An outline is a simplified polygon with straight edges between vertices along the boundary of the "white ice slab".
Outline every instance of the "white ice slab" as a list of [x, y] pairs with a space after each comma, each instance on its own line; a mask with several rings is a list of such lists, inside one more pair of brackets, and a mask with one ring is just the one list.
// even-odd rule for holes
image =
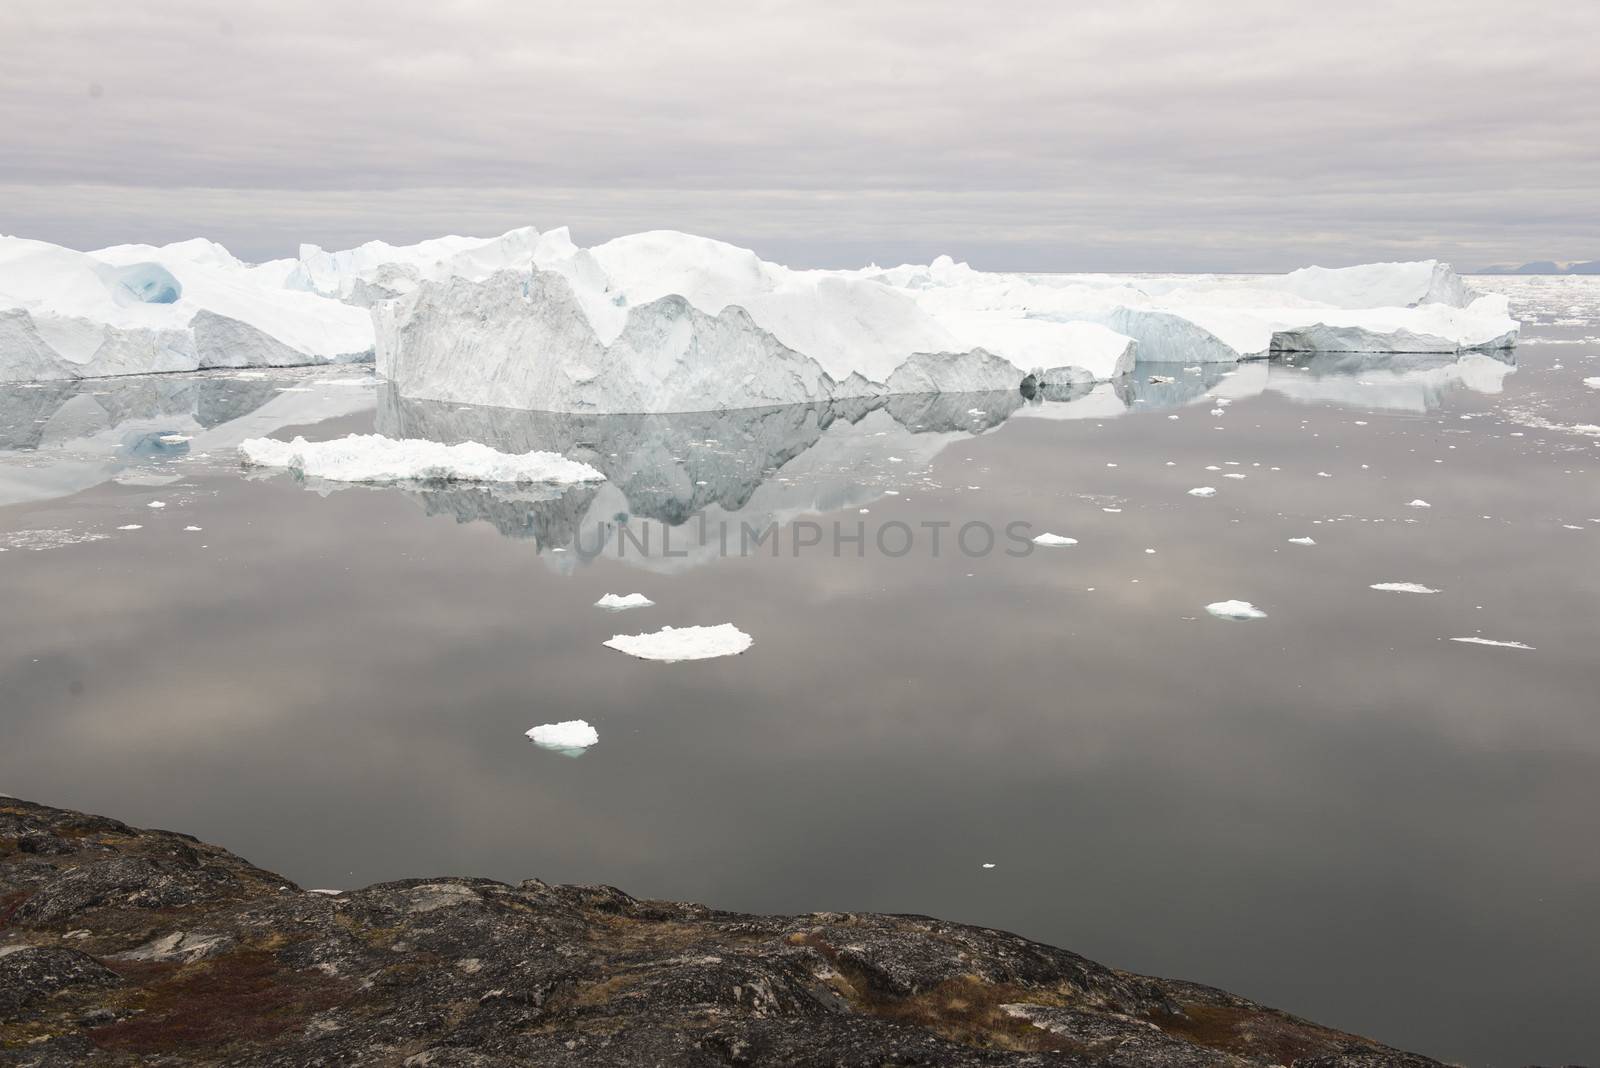
[[656, 632], [634, 635], [615, 635], [603, 645], [642, 659], [670, 662], [705, 659], [740, 654], [752, 646], [753, 638], [730, 623], [713, 626], [665, 627]]
[[395, 440], [378, 435], [350, 435], [344, 438], [312, 443], [299, 436], [289, 443], [267, 438], [246, 439], [239, 446], [241, 458], [250, 465], [288, 469], [304, 476], [344, 482], [469, 481], [504, 483], [577, 483], [604, 480], [604, 475], [589, 465], [570, 460], [551, 452], [503, 453], [476, 442], [447, 445], [420, 439]]

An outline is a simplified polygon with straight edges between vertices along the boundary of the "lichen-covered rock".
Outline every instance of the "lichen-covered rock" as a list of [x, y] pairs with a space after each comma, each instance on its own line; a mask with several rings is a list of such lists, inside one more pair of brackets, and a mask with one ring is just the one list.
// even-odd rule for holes
[[460, 878], [403, 880], [340, 893], [308, 891], [193, 838], [0, 797], [0, 1065], [404, 1065], [425, 1068], [784, 1065], [836, 1068], [995, 1066], [1291, 1066], [1329, 1068], [1435, 1064], [1208, 988], [1126, 973], [1011, 934], [920, 917], [825, 913], [797, 916], [744, 916], [690, 904], [638, 900], [614, 888]]

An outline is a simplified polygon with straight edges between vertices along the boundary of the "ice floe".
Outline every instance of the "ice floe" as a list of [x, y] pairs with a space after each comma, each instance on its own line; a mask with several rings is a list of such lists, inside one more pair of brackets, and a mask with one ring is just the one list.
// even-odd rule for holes
[[1455, 642], [1533, 651], [1535, 647], [1518, 641], [1502, 640], [1495, 640], [1478, 637], [1453, 637], [1448, 640]]
[[589, 465], [567, 459], [555, 453], [533, 452], [511, 455], [471, 441], [453, 445], [418, 439], [397, 440], [378, 435], [349, 435], [343, 438], [312, 443], [299, 436], [289, 443], [263, 437], [240, 442], [239, 452], [246, 465], [288, 469], [306, 477], [348, 482], [460, 481], [506, 483], [550, 483], [565, 484], [604, 480], [604, 475]]
[[616, 635], [602, 644], [641, 659], [669, 662], [705, 659], [744, 653], [753, 643], [753, 638], [730, 623], [711, 626], [694, 626], [679, 628], [667, 626], [656, 632], [634, 635]]
[[596, 607], [614, 611], [620, 611], [636, 608], [652, 606], [656, 603], [640, 593], [633, 593], [622, 595], [607, 593], [594, 603]]
[[1422, 499], [1418, 498], [1406, 503], [1408, 507], [1422, 509], [1427, 509], [1432, 507], [1430, 503]]
[[1207, 604], [1206, 611], [1213, 616], [1222, 619], [1240, 621], [1246, 621], [1266, 618], [1267, 614], [1249, 602], [1241, 600], [1227, 600]]
[[1206, 486], [1202, 486], [1193, 488], [1187, 491], [1188, 495], [1196, 497], [1206, 498], [1215, 496], [1217, 491], [1214, 487]]
[[1313, 538], [1308, 537], [1294, 537], [1288, 539], [1288, 543], [1303, 546], [1314, 546], [1317, 544]]
[[1042, 547], [1064, 547], [1079, 544], [1076, 539], [1047, 532], [1037, 535], [1032, 539], [1033, 543]]
[[1421, 584], [1410, 582], [1384, 582], [1372, 584], [1368, 587], [1376, 591], [1424, 594], [1435, 594], [1442, 591]]
[[569, 756], [580, 756], [590, 747], [598, 742], [598, 731], [584, 720], [580, 719], [536, 726], [524, 733], [537, 746]]

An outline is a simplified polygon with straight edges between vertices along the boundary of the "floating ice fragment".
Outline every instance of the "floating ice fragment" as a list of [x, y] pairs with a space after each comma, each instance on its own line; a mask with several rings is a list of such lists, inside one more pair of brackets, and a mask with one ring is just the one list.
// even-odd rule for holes
[[1407, 507], [1418, 508], [1431, 508], [1431, 505], [1425, 500], [1418, 498], [1407, 503]]
[[1064, 547], [1078, 544], [1077, 539], [1046, 532], [1032, 538], [1034, 544], [1046, 547]]
[[1583, 384], [1589, 388], [1600, 390], [1600, 377], [1590, 377], [1583, 380]]
[[288, 443], [266, 438], [246, 439], [238, 448], [246, 464], [287, 469], [305, 476], [345, 482], [464, 481], [507, 483], [577, 483], [604, 480], [604, 475], [594, 468], [551, 452], [503, 453], [475, 441], [452, 445], [418, 439], [395, 440], [379, 435], [349, 435], [345, 438], [313, 443], [299, 437]]
[[1428, 594], [1434, 594], [1442, 591], [1421, 584], [1409, 582], [1385, 582], [1373, 584], [1369, 587], [1376, 591]]
[[183, 528], [185, 532], [198, 532], [204, 529], [198, 526], [190, 525]]
[[1204, 486], [1192, 488], [1188, 491], [1188, 495], [1205, 498], [1211, 497], [1215, 495], [1217, 491], [1214, 487]]
[[588, 748], [598, 742], [598, 732], [583, 719], [536, 726], [525, 732], [535, 745], [572, 757], [581, 756]]
[[981, 866], [984, 869], [993, 869], [997, 866], [992, 862], [983, 862]]
[[147, 507], [153, 509], [161, 509], [166, 507], [166, 503], [164, 501], [155, 500], [148, 502]]
[[622, 595], [607, 593], [594, 603], [596, 607], [616, 611], [653, 606], [654, 602], [641, 593], [633, 593]]
[[1248, 476], [1243, 473], [1231, 472], [1226, 474], [1222, 477], [1238, 480], [1246, 479]]
[[1246, 621], [1266, 618], [1266, 613], [1257, 608], [1249, 602], [1240, 600], [1228, 600], [1208, 604], [1205, 611], [1217, 618], [1239, 621]]
[[1455, 637], [1448, 640], [1456, 642], [1510, 648], [1524, 650], [1535, 650], [1532, 646], [1521, 642], [1513, 641], [1494, 640], [1478, 637]]
[[693, 626], [675, 629], [669, 625], [656, 632], [636, 635], [615, 635], [603, 645], [642, 659], [670, 662], [701, 659], [740, 654], [753, 645], [753, 638], [730, 623], [713, 626]]
[[1296, 537], [1288, 539], [1288, 543], [1305, 546], [1313, 546], [1317, 544], [1313, 538], [1309, 537]]
[[127, 524], [116, 527], [116, 529], [120, 531], [134, 531], [143, 529], [141, 524]]

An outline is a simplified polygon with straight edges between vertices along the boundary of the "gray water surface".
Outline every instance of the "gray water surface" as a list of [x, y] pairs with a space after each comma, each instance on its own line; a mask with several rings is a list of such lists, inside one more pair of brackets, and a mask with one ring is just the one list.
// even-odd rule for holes
[[[1464, 365], [1143, 367], [1135, 380], [1041, 403], [1005, 394], [695, 416], [572, 418], [403, 401], [354, 372], [239, 374], [0, 389], [0, 791], [197, 834], [313, 888], [442, 873], [616, 884], [634, 893], [754, 911], [914, 911], [1005, 928], [1126, 968], [1205, 981], [1321, 1021], [1446, 1059], [1488, 1065], [1589, 1061], [1600, 1048], [1594, 964], [1600, 945], [1600, 435], [1599, 341], [1560, 299], [1519, 298], [1530, 325], [1515, 366]], [[233, 447], [255, 433], [317, 437], [369, 431], [559, 451], [601, 467], [608, 482], [562, 491], [461, 486], [333, 487], [240, 471]], [[694, 663], [647, 664], [601, 646], [611, 634], [729, 621], [755, 637], [746, 655]], [[578, 759], [535, 748], [522, 735], [531, 725], [583, 718], [601, 741]], [[1010, 556], [1009, 523], [1077, 538], [1077, 546]], [[1210, 618], [1206, 604], [1238, 597], [1269, 614], [1247, 624]], [[1000, 534], [993, 552], [964, 554], [953, 534], [973, 522]], [[602, 594], [639, 591], [657, 606], [613, 615], [591, 606]], [[914, 532], [904, 556], [881, 552], [876, 534], [896, 522]], [[737, 551], [741, 523], [779, 535], [748, 556]], [[1420, 582], [1438, 594], [1379, 593], [1371, 583]], [[1521, 642], [1532, 649], [1459, 643], [1457, 636]], [[865, 540], [832, 551], [834, 527]]]

